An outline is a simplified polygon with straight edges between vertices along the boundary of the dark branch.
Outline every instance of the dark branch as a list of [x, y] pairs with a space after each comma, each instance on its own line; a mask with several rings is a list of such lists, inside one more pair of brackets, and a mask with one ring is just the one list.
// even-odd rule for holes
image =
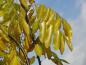
[[39, 56], [37, 56], [38, 61], [39, 65], [41, 65], [41, 61]]

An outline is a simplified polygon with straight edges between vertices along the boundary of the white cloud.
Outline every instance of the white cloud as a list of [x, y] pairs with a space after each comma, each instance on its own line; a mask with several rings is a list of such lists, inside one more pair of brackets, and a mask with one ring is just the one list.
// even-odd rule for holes
[[[85, 57], [86, 53], [86, 39], [85, 34], [86, 36], [86, 29], [85, 31], [86, 25], [86, 0], [77, 0], [77, 3], [81, 5], [78, 5], [80, 9], [80, 16], [78, 17], [77, 18], [74, 23], [73, 21], [69, 23], [71, 24], [73, 29], [74, 35], [73, 44], [74, 42], [75, 47], [74, 51], [71, 53], [66, 54], [64, 58], [68, 60], [70, 63], [70, 65], [85, 65], [86, 63], [86, 55]], [[65, 65], [67, 65], [66, 63]]]

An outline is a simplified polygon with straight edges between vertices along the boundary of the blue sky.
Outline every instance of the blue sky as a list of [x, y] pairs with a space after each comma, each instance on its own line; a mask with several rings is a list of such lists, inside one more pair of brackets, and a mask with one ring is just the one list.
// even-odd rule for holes
[[75, 19], [79, 14], [78, 15], [79, 11], [79, 8], [76, 7], [76, 3], [75, 0], [45, 0], [47, 1], [43, 0], [36, 0], [37, 2], [37, 3], [41, 4], [39, 3], [44, 4], [48, 7], [51, 7], [53, 9], [57, 12], [61, 14], [62, 15], [64, 16], [62, 17], [69, 18], [74, 18]]
[[[74, 46], [74, 48], [73, 52], [70, 52], [68, 49], [67, 47], [66, 50], [63, 56], [62, 57], [70, 62], [70, 65], [85, 65], [86, 64], [85, 60], [86, 62], [86, 55], [85, 57], [86, 53], [86, 39], [85, 34], [86, 36], [86, 29], [85, 31], [86, 25], [86, 0], [36, 0], [36, 2], [40, 4], [44, 4], [48, 7], [50, 7], [60, 14], [62, 17], [66, 18], [72, 27], [73, 31], [73, 38], [72, 42]], [[36, 62], [35, 65], [37, 65]], [[66, 65], [68, 64], [63, 64]]]

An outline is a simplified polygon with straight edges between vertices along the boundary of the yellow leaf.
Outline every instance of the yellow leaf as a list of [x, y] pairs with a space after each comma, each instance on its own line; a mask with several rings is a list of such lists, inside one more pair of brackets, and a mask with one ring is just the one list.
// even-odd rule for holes
[[29, 0], [30, 5], [31, 4], [35, 2], [34, 0]]
[[14, 56], [10, 63], [10, 65], [20, 65], [19, 60], [18, 62], [18, 57], [16, 56]]
[[10, 61], [11, 59], [12, 61], [12, 59], [16, 54], [16, 50], [14, 50], [12, 49], [8, 55], [7, 55]]
[[45, 18], [44, 17], [46, 11], [46, 7], [42, 4], [38, 7], [37, 5], [36, 9], [37, 15], [39, 19]]
[[42, 48], [38, 45], [40, 44], [36, 44], [34, 49], [37, 55], [40, 56], [42, 55]]
[[0, 16], [4, 16], [4, 11], [0, 10]]
[[72, 29], [68, 22], [67, 21], [63, 19], [62, 22], [63, 23], [63, 27], [65, 34], [69, 39], [70, 41], [72, 38]]
[[55, 32], [60, 29], [61, 25], [61, 18], [59, 17], [55, 20], [54, 25], [54, 32]]
[[61, 32], [61, 38], [60, 49], [61, 54], [63, 54], [65, 49], [65, 41], [64, 36]]
[[20, 8], [19, 12], [20, 10], [20, 15], [24, 17], [26, 16], [26, 12], [25, 11], [21, 6]]
[[46, 30], [46, 26], [45, 22], [42, 22], [40, 25], [40, 40], [43, 44], [45, 36], [45, 30], [46, 32], [45, 28]]
[[55, 31], [57, 32], [54, 32], [53, 44], [53, 48], [56, 50], [58, 50], [60, 47], [60, 40], [61, 34], [59, 30]]
[[17, 40], [20, 41], [20, 37], [21, 31], [19, 24], [20, 23], [16, 20], [13, 20], [10, 24], [8, 30], [8, 34], [12, 36]]
[[31, 26], [34, 22], [35, 22], [36, 18], [35, 16], [31, 16], [31, 18], [29, 18], [29, 22]]
[[47, 8], [45, 14], [44, 12], [45, 15], [43, 19], [43, 21], [46, 21], [44, 22], [48, 21], [50, 14], [51, 9], [49, 8]]
[[4, 50], [2, 51], [7, 50], [7, 46], [6, 46], [4, 41], [2, 41], [1, 37], [0, 40], [0, 50]]
[[32, 24], [32, 30], [34, 34], [37, 30], [39, 26], [39, 22], [41, 21], [37, 20]]
[[7, 34], [6, 36], [1, 30], [0, 35], [0, 37], [3, 37], [1, 38], [8, 42], [10, 41], [8, 37], [7, 38]]
[[22, 29], [23, 27], [24, 33], [28, 36], [30, 33], [30, 28], [25, 19], [21, 16], [20, 15], [19, 22]]
[[26, 37], [25, 36], [25, 40], [24, 47], [27, 51], [29, 48], [28, 38]]
[[7, 56], [4, 52], [0, 51], [0, 57], [6, 57]]
[[71, 51], [73, 50], [73, 46], [71, 42], [68, 37], [65, 36], [65, 39], [68, 46]]
[[20, 0], [20, 2], [27, 11], [29, 7], [26, 0]]
[[47, 26], [51, 24], [53, 22], [55, 15], [54, 11], [50, 9], [50, 15], [48, 16], [49, 18], [47, 22], [46, 23]]
[[48, 48], [50, 47], [50, 45], [52, 38], [52, 33], [53, 29], [52, 31], [53, 26], [51, 24], [50, 27], [47, 29], [45, 35], [46, 33], [45, 40], [45, 47]]

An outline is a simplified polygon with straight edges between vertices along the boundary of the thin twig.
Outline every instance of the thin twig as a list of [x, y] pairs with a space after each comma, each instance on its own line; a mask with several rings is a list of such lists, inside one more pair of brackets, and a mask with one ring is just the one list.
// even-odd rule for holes
[[39, 56], [37, 56], [38, 61], [39, 65], [41, 65], [41, 61]]

